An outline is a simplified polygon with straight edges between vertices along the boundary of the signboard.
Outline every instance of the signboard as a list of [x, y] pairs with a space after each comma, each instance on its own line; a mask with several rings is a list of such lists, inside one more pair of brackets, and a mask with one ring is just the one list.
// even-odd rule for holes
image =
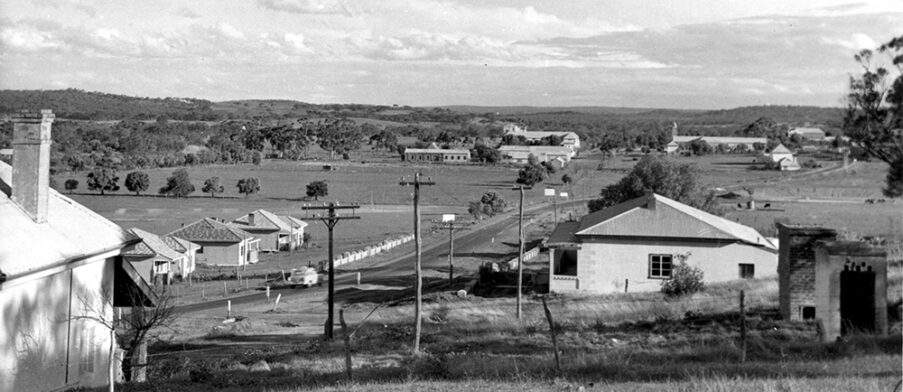
[[560, 196], [562, 197], [560, 198], [568, 198], [568, 193], [566, 192], [561, 192]]
[[550, 188], [546, 188], [544, 191], [544, 195], [547, 196], [555, 196], [555, 190]]
[[442, 217], [441, 221], [444, 222], [451, 222], [455, 220], [455, 214], [443, 214]]

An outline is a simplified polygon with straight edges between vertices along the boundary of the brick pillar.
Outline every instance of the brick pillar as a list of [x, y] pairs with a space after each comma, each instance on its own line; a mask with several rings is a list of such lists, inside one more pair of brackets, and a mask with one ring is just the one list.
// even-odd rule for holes
[[782, 318], [789, 320], [803, 320], [802, 308], [810, 306], [815, 307], [815, 285], [816, 279], [814, 246], [816, 241], [822, 240], [831, 241], [835, 240], [837, 235], [836, 230], [815, 226], [805, 226], [777, 223], [779, 235], [779, 262], [778, 266], [779, 282], [779, 310]]

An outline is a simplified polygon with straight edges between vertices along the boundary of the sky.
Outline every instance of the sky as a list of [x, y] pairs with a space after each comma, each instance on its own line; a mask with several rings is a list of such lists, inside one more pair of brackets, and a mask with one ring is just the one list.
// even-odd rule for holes
[[199, 0], [194, 1], [24, 0], [0, 2], [0, 89], [53, 89], [70, 88], [146, 97], [192, 97], [217, 101], [241, 99], [290, 99], [313, 103], [351, 103], [424, 106], [455, 105], [506, 106], [598, 106], [711, 109], [763, 104], [842, 106], [850, 75], [859, 71], [851, 56], [862, 49], [873, 48], [903, 33], [903, 0], [848, 1], [730, 0], [547, 0], [525, 1], [477, 0]]

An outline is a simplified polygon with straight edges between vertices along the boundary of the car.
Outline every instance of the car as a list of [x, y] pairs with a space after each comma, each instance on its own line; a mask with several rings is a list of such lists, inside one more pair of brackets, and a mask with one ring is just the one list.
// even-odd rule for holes
[[319, 278], [319, 275], [315, 269], [310, 267], [298, 268], [292, 270], [289, 278], [288, 279], [290, 284], [295, 285], [300, 285], [304, 287], [310, 287], [314, 285], [321, 285], [322, 283]]

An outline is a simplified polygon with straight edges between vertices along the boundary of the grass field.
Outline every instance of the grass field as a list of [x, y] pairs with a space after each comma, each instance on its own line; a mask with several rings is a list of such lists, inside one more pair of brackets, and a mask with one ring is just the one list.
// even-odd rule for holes
[[[385, 298], [379, 295], [358, 295], [343, 304], [351, 331], [359, 327], [353, 339], [354, 383], [345, 382], [342, 341], [322, 342], [319, 338], [296, 335], [301, 331], [315, 331], [318, 326], [299, 319], [295, 310], [310, 304], [295, 302], [266, 320], [264, 307], [243, 310], [246, 320], [213, 329], [198, 319], [181, 321], [194, 328], [210, 331], [201, 338], [153, 349], [157, 353], [151, 368], [155, 383], [128, 385], [123, 390], [264, 391], [339, 390], [511, 390], [512, 386], [535, 390], [595, 390], [614, 391], [685, 390], [690, 391], [783, 390], [856, 391], [891, 390], [901, 377], [901, 343], [899, 319], [894, 321], [891, 337], [859, 336], [841, 343], [819, 344], [814, 323], [782, 321], [776, 316], [776, 281], [772, 279], [714, 284], [705, 292], [675, 300], [666, 300], [657, 293], [599, 296], [556, 295], [548, 303], [556, 320], [563, 370], [556, 372], [545, 317], [538, 297], [527, 296], [523, 321], [514, 320], [514, 299], [469, 297], [463, 299], [440, 291], [426, 294], [424, 312], [423, 356], [411, 357], [411, 304], [379, 307], [365, 322], [361, 321], [377, 304], [366, 299]], [[740, 362], [737, 291], [747, 292], [748, 361]], [[270, 370], [261, 373], [251, 370], [264, 360]]]

